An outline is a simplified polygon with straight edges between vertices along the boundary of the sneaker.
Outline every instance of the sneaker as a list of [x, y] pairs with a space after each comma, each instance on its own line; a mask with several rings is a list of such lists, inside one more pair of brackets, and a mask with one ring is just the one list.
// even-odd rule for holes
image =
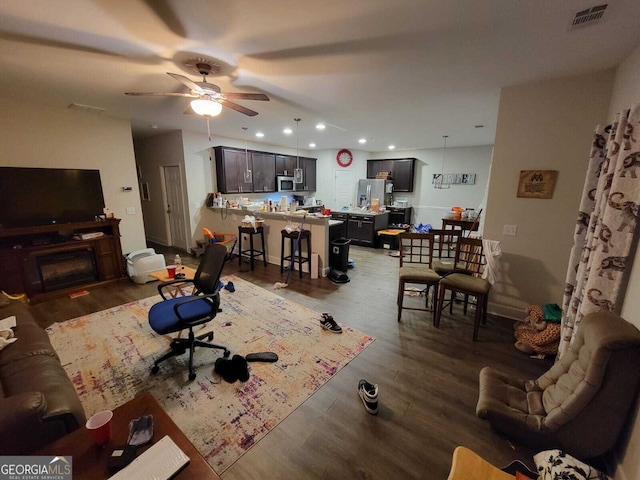
[[378, 410], [378, 385], [370, 383], [364, 379], [361, 379], [358, 384], [358, 392], [366, 411], [371, 414], [377, 414]]
[[231, 281], [227, 281], [229, 282], [224, 286], [224, 289], [228, 290], [230, 292], [235, 292], [235, 288], [233, 283]]
[[324, 329], [329, 331], [333, 333], [342, 333], [342, 329], [335, 321], [331, 315], [327, 313], [322, 314], [323, 319], [321, 320], [321, 324]]

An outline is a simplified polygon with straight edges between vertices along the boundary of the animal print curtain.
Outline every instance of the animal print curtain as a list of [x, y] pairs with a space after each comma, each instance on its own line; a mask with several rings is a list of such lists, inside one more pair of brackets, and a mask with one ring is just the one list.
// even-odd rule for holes
[[575, 336], [582, 317], [589, 313], [603, 310], [615, 312], [619, 311], [625, 293], [622, 289], [625, 269], [630, 266], [634, 256], [629, 256], [636, 229], [640, 199], [640, 181], [637, 176], [640, 165], [640, 103], [618, 114], [610, 128], [597, 126], [590, 155], [589, 165], [580, 206], [566, 281], [558, 358], [564, 354]]

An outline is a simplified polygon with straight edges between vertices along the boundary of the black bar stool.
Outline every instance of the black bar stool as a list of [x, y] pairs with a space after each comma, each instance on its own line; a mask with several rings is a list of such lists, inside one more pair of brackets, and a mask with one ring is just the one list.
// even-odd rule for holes
[[[254, 269], [254, 261], [256, 257], [262, 256], [265, 268], [267, 265], [265, 252], [264, 229], [263, 225], [255, 228], [239, 226], [238, 231], [239, 267], [242, 263], [242, 256], [244, 255], [250, 258], [251, 271]], [[253, 235], [259, 234], [261, 238], [261, 243], [262, 251], [254, 250], [254, 240]], [[249, 249], [243, 250], [242, 247], [242, 242], [243, 234], [249, 235]]]
[[[288, 232], [284, 228], [281, 232], [282, 237], [281, 242], [281, 256], [280, 269], [282, 274], [284, 270], [284, 262], [286, 261], [290, 262], [288, 266], [291, 266], [291, 262], [298, 262], [299, 275], [302, 279], [302, 263], [308, 262], [310, 271], [311, 271], [311, 242], [310, 240], [311, 234], [310, 230], [303, 230], [299, 232], [295, 230]], [[307, 243], [307, 254], [306, 258], [302, 258], [302, 242], [306, 239]], [[294, 248], [295, 242], [298, 238], [300, 232], [300, 240], [297, 251], [297, 258], [293, 258], [294, 254]], [[289, 255], [285, 257], [285, 243], [288, 238], [290, 245], [289, 250]]]

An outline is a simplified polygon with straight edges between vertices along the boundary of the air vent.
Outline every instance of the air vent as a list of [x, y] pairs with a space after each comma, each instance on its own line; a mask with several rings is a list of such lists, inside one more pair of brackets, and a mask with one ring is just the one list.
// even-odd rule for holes
[[577, 12], [569, 25], [569, 29], [590, 25], [597, 23], [601, 20], [607, 8], [608, 4], [602, 4], [604, 5], [595, 6], [588, 9]]
[[74, 103], [70, 104], [66, 109], [78, 111], [82, 111], [90, 113], [102, 114], [103, 113], [107, 110], [103, 108], [86, 105]]

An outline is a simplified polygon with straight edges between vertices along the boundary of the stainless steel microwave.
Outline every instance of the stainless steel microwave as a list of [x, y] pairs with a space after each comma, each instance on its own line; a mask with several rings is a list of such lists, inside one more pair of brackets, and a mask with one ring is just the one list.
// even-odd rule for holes
[[291, 192], [295, 191], [294, 186], [294, 177], [290, 176], [277, 176], [277, 186], [279, 192]]

